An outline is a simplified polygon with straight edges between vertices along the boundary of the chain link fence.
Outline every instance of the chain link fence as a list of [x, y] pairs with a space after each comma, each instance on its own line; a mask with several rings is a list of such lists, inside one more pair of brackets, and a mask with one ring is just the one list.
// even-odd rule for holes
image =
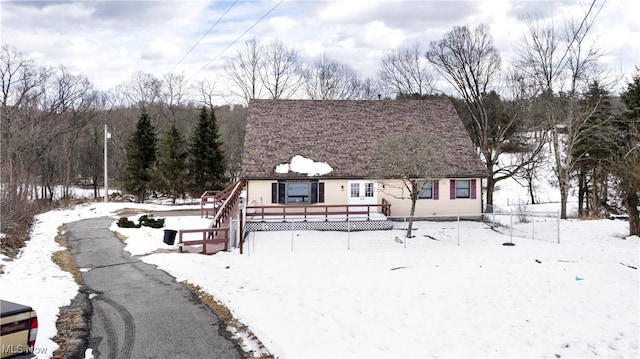
[[495, 206], [490, 207], [488, 212], [483, 214], [483, 222], [492, 227], [496, 231], [512, 238], [527, 238], [537, 240], [560, 243], [560, 213], [556, 211], [531, 211], [525, 206], [519, 205], [515, 208], [506, 209]]

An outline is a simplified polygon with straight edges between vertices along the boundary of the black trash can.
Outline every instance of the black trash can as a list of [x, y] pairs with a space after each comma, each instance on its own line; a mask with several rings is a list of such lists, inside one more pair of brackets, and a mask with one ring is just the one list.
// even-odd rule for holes
[[175, 239], [177, 232], [176, 230], [165, 229], [164, 232], [164, 239], [163, 241], [165, 244], [172, 245], [175, 243]]

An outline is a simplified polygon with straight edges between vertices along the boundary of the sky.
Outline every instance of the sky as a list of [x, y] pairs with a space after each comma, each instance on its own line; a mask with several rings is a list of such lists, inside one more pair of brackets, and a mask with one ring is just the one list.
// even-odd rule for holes
[[[362, 78], [376, 77], [381, 58], [386, 52], [418, 42], [424, 48], [457, 25], [488, 24], [505, 65], [513, 61], [525, 29], [523, 16], [551, 18], [559, 24], [565, 19], [583, 14], [592, 0], [556, 1], [471, 0], [467, 1], [381, 0], [365, 1], [302, 0], [200, 1], [5, 1], [0, 2], [1, 22], [1, 42], [29, 55], [42, 65], [63, 65], [76, 74], [85, 74], [98, 90], [106, 90], [126, 81], [138, 70], [160, 77], [168, 73], [184, 73], [185, 78], [194, 81], [206, 80], [219, 86], [225, 86], [224, 62], [246, 41], [253, 37], [263, 42], [279, 40], [289, 47], [297, 49], [304, 59], [309, 62], [323, 53], [356, 69]], [[595, 0], [598, 13], [592, 39], [608, 53], [603, 59], [615, 76], [629, 78], [635, 66], [640, 64], [640, 25], [636, 14], [640, 13], [640, 2], [635, 0]]]

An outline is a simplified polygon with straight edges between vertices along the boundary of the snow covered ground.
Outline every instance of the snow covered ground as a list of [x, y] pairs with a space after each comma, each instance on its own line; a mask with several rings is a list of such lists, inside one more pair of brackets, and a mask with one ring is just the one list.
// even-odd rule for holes
[[322, 232], [264, 232], [251, 235], [242, 257], [236, 252], [218, 254], [214, 256], [162, 254], [147, 255], [143, 261], [157, 265], [177, 278], [197, 284], [230, 307], [238, 318], [252, 329], [272, 353], [279, 357], [361, 357], [556, 357], [635, 357], [639, 356], [638, 289], [638, 268], [638, 237], [624, 239], [625, 222], [602, 221], [564, 221], [562, 243], [518, 238], [514, 247], [502, 246], [509, 239], [480, 223], [463, 223], [459, 247], [455, 223], [418, 223], [418, 236], [404, 244], [394, 241], [403, 234], [398, 230], [352, 233]]
[[37, 311], [39, 324], [38, 335], [35, 351], [39, 358], [49, 358], [58, 346], [51, 339], [57, 332], [55, 324], [60, 307], [68, 305], [78, 292], [79, 287], [74, 281], [71, 274], [62, 270], [50, 260], [54, 252], [65, 249], [54, 241], [59, 229], [63, 224], [94, 217], [107, 216], [113, 216], [114, 224], [118, 217], [115, 213], [123, 208], [143, 208], [147, 210], [167, 209], [167, 206], [149, 205], [143, 205], [128, 203], [98, 203], [89, 205], [80, 205], [72, 209], [52, 211], [36, 216], [31, 232], [30, 239], [22, 250], [18, 259], [12, 260], [0, 254], [0, 262], [4, 267], [4, 274], [0, 274], [0, 295], [2, 299], [31, 306]]
[[[543, 218], [534, 223], [513, 221], [513, 238], [505, 227], [495, 228], [476, 222], [418, 222], [415, 237], [405, 242], [401, 230], [344, 233], [307, 231], [289, 232], [263, 232], [250, 235], [241, 256], [237, 251], [207, 256], [198, 254], [152, 253], [157, 249], [170, 247], [162, 242], [162, 229], [125, 229], [110, 227], [128, 237], [125, 249], [183, 281], [198, 285], [228, 306], [239, 320], [250, 328], [274, 356], [289, 358], [310, 357], [386, 358], [433, 357], [640, 357], [640, 318], [639, 237], [626, 237], [628, 222], [605, 220], [584, 221]], [[6, 273], [0, 277], [1, 296], [5, 299], [31, 305], [38, 311], [40, 327], [37, 345], [41, 358], [49, 358], [56, 346], [49, 338], [53, 338], [58, 307], [67, 305], [79, 289], [71, 277], [50, 261], [51, 253], [61, 249], [54, 241], [58, 226], [84, 218], [109, 215], [117, 221], [116, 211], [124, 206], [152, 210], [162, 206], [113, 203], [95, 203], [70, 210], [52, 211], [37, 217], [31, 240], [16, 261], [3, 261]], [[209, 222], [198, 217], [167, 217], [165, 229], [202, 228]], [[536, 240], [528, 235], [533, 224]], [[560, 223], [560, 244], [556, 242]], [[516, 246], [503, 246], [511, 240]], [[545, 204], [544, 211], [555, 204]]]

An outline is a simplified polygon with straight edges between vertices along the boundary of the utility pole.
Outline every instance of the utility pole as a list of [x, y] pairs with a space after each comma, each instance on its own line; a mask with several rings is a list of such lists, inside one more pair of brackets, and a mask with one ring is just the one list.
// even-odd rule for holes
[[107, 156], [108, 150], [108, 139], [110, 139], [112, 135], [108, 132], [108, 128], [106, 124], [104, 126], [104, 193], [105, 191], [104, 198], [104, 202], [108, 202], [109, 201], [108, 190], [108, 160], [107, 162], [108, 154]]

